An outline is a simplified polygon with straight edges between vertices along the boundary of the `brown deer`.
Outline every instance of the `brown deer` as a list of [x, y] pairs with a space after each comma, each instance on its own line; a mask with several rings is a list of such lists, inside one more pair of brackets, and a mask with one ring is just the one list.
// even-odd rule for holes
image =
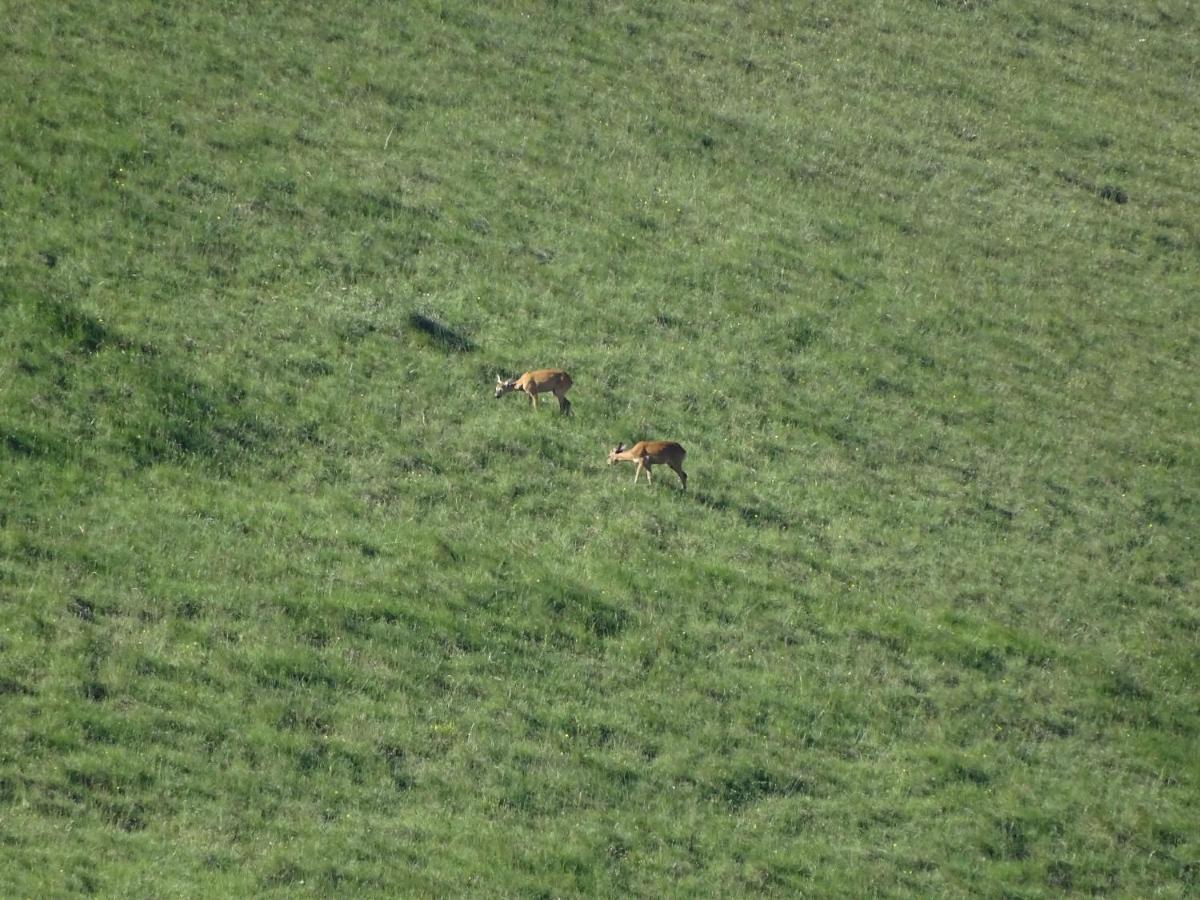
[[636, 484], [641, 473], [645, 471], [648, 484], [652, 484], [651, 475], [651, 467], [655, 464], [664, 464], [670, 467], [680, 478], [684, 490], [687, 485], [687, 475], [682, 466], [686, 453], [685, 449], [678, 443], [669, 441], [640, 441], [626, 451], [621, 443], [609, 453], [608, 460], [610, 465], [620, 461], [630, 461], [636, 463], [634, 483]]
[[518, 378], [505, 380], [496, 374], [495, 398], [498, 399], [510, 392], [521, 391], [527, 394], [531, 399], [533, 408], [537, 409], [539, 405], [538, 393], [552, 393], [558, 400], [562, 414], [570, 414], [571, 406], [565, 395], [574, 382], [565, 371], [554, 369], [542, 369], [526, 372]]

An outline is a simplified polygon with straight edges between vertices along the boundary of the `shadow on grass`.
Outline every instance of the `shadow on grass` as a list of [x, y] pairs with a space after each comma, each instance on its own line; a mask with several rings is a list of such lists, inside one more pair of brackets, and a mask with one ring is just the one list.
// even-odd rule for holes
[[754, 526], [770, 526], [785, 530], [792, 526], [792, 520], [782, 511], [766, 505], [752, 505], [737, 502], [726, 497], [712, 494], [702, 490], [688, 491], [689, 496], [705, 507], [722, 512], [731, 512], [737, 514], [746, 524]]
[[[56, 415], [35, 417], [0, 427], [0, 454], [61, 460], [92, 452], [95, 441], [83, 441], [80, 421], [104, 421], [108, 444], [140, 466], [170, 460], [195, 459], [226, 468], [266, 442], [271, 433], [245, 401], [245, 390], [235, 383], [215, 383], [199, 376], [185, 360], [109, 325], [68, 298], [16, 298], [22, 336], [20, 371], [54, 387]], [[102, 385], [122, 384], [121, 398], [109, 394]]]
[[426, 337], [432, 345], [447, 352], [466, 353], [474, 351], [477, 347], [467, 336], [422, 313], [413, 311], [408, 315], [408, 326]]

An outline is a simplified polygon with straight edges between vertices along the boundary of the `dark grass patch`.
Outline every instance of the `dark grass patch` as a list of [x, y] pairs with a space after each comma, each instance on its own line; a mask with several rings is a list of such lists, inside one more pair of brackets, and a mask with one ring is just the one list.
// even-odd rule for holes
[[0, 696], [32, 696], [36, 693], [33, 689], [23, 682], [15, 678], [8, 676], [0, 676]]
[[9, 452], [19, 456], [49, 458], [65, 458], [67, 451], [67, 445], [60, 437], [37, 430], [15, 426], [2, 426], [0, 430], [0, 443]]
[[308, 654], [293, 653], [278, 655], [261, 661], [254, 669], [254, 676], [261, 685], [274, 688], [310, 688], [336, 689], [343, 686], [343, 680], [339, 672], [318, 657]]
[[605, 602], [583, 590], [568, 589], [547, 598], [545, 605], [557, 627], [565, 634], [580, 634], [603, 640], [617, 636], [630, 624], [631, 616], [626, 610]]
[[397, 791], [407, 791], [414, 786], [415, 780], [411, 772], [411, 765], [408, 752], [400, 745], [390, 742], [382, 742], [378, 749], [393, 785]]
[[813, 784], [804, 777], [786, 774], [759, 766], [740, 766], [710, 786], [709, 793], [735, 812], [769, 798], [812, 794]]
[[329, 361], [315, 357], [307, 357], [298, 359], [288, 359], [284, 365], [306, 378], [319, 378], [333, 374], [335, 368]]
[[1113, 185], [1105, 184], [1098, 189], [1097, 193], [1101, 198], [1115, 203], [1119, 205], [1129, 202], [1129, 196], [1126, 191]]
[[260, 880], [260, 885], [264, 888], [273, 889], [282, 888], [292, 885], [303, 884], [306, 880], [306, 870], [293, 861], [284, 859], [276, 862]]
[[[120, 449], [140, 465], [192, 459], [227, 468], [266, 438], [268, 430], [239, 385], [214, 383], [190, 373], [185, 363], [150, 343], [120, 332], [66, 299], [17, 301], [26, 312], [26, 367], [34, 376], [54, 385], [33, 398], [41, 405], [54, 398], [48, 414], [38, 415], [36, 424], [29, 408], [16, 407], [17, 421], [6, 423], [0, 431], [0, 446], [13, 454], [50, 460], [93, 456], [106, 449]], [[92, 437], [97, 431], [106, 435], [101, 443]]]
[[821, 329], [805, 318], [796, 318], [787, 326], [786, 335], [792, 349], [799, 351], [807, 350], [823, 337]]
[[1112, 670], [1102, 684], [1102, 690], [1104, 694], [1118, 700], [1134, 702], [1143, 702], [1151, 700], [1154, 695], [1132, 674], [1123, 670]]
[[1032, 852], [1031, 845], [1033, 839], [1030, 834], [1030, 825], [1017, 819], [1005, 818], [995, 823], [993, 836], [984, 842], [984, 850], [988, 855], [998, 859], [1014, 861], [1028, 860]]
[[687, 495], [705, 508], [736, 514], [745, 524], [755, 527], [766, 526], [786, 530], [792, 527], [796, 521], [781, 510], [766, 503], [752, 504], [738, 502], [728, 496], [702, 490], [689, 490]]
[[1047, 886], [1056, 891], [1069, 892], [1074, 888], [1076, 876], [1075, 868], [1071, 863], [1061, 860], [1053, 860], [1047, 865], [1045, 878]]
[[98, 610], [95, 604], [90, 600], [84, 597], [76, 596], [71, 599], [68, 604], [68, 610], [72, 615], [81, 620], [89, 623], [95, 621], [98, 613], [103, 614], [103, 609]]
[[407, 321], [409, 328], [424, 338], [429, 345], [444, 352], [457, 353], [468, 353], [476, 350], [477, 346], [467, 335], [446, 325], [432, 317], [420, 312], [413, 311], [409, 315]]
[[97, 679], [86, 679], [83, 684], [81, 690], [83, 696], [90, 701], [99, 703], [104, 701], [108, 698], [110, 691], [108, 685]]
[[1128, 203], [1130, 199], [1127, 191], [1115, 185], [1109, 184], [1098, 185], [1094, 182], [1076, 173], [1065, 170], [1060, 170], [1056, 173], [1066, 183], [1083, 189], [1093, 193], [1100, 198], [1118, 205], [1123, 205]]
[[114, 342], [114, 333], [96, 317], [80, 310], [73, 304], [60, 300], [42, 300], [40, 311], [52, 334], [65, 339], [69, 345], [84, 353], [96, 353], [107, 344]]

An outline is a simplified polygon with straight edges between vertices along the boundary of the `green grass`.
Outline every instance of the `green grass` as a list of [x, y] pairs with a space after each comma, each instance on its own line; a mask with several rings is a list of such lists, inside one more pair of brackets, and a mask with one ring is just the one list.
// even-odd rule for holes
[[[847, 896], [1192, 896], [1200, 882], [1197, 539], [1200, 504], [1197, 128], [1194, 14], [1188, 4], [894, 2], [845, 9], [709, 3], [304, 5], [8, 4], [0, 46], [0, 881], [11, 895]], [[678, 439], [687, 448], [688, 492], [663, 468], [650, 489], [604, 461], [611, 446], [644, 438]], [[571, 371], [573, 417], [492, 394], [493, 378], [547, 365]]]

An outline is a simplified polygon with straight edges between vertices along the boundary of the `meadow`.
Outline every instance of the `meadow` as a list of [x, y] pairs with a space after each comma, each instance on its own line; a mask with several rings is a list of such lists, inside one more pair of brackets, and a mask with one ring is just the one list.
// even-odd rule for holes
[[[894, 0], [855, 5], [690, 2], [290, 3], [13, 2], [0, 35], [0, 882], [4, 896], [1188, 897], [1200, 891], [1200, 609], [1197, 566], [1200, 511], [1200, 219], [1195, 7], [1189, 2]], [[573, 416], [493, 393], [494, 380], [543, 366], [571, 372]], [[688, 490], [664, 467], [649, 488], [606, 454], [640, 439], [674, 439], [687, 447]]]

